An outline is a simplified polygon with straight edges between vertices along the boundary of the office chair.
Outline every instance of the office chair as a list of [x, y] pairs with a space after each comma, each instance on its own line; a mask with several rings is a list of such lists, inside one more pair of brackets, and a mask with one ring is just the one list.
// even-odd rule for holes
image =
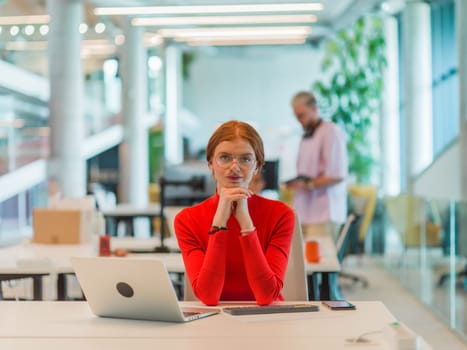
[[287, 267], [284, 280], [284, 284], [282, 294], [286, 301], [308, 301], [308, 289], [306, 267], [304, 251], [304, 246], [300, 220], [298, 215], [295, 212], [295, 227], [292, 239]]
[[[170, 236], [176, 239], [174, 224], [175, 218], [178, 213], [184, 209], [188, 207], [186, 206], [166, 206], [165, 209], [164, 214], [167, 227], [166, 226], [168, 236]], [[179, 250], [177, 244], [177, 248], [174, 250]]]
[[[346, 254], [351, 234], [356, 231], [352, 229], [355, 227], [358, 228], [361, 221], [361, 216], [354, 213], [350, 213], [347, 217], [346, 222], [344, 223], [339, 236], [336, 243], [337, 257], [342, 266], [342, 263]], [[354, 283], [361, 282], [364, 288], [368, 287], [369, 281], [364, 277], [342, 271], [339, 274], [339, 278], [350, 279]]]
[[434, 222], [429, 218], [428, 213], [429, 202], [420, 197], [407, 194], [401, 194], [393, 197], [388, 196], [384, 199], [387, 214], [390, 220], [400, 237], [404, 250], [410, 247], [420, 247], [423, 243], [428, 247], [441, 247], [441, 242], [442, 228], [439, 222]]
[[[467, 214], [467, 203], [463, 202], [456, 202], [452, 212], [448, 209], [448, 215], [455, 214], [448, 219], [444, 220], [446, 224], [444, 228], [448, 237], [451, 229], [455, 229], [454, 246], [454, 254], [456, 255], [455, 260], [462, 262], [467, 258]], [[456, 280], [456, 284], [467, 291], [467, 263], [464, 263], [460, 268], [456, 269], [455, 273], [448, 272], [440, 275], [437, 285], [440, 287], [453, 276]], [[447, 254], [452, 253], [448, 251]]]
[[[299, 217], [295, 213], [295, 226], [290, 248], [288, 263], [284, 279], [284, 284], [282, 292], [285, 301], [308, 301], [308, 290], [305, 259], [304, 254], [304, 247]], [[184, 284], [184, 301], [198, 301], [192, 290], [190, 283], [185, 273]]]
[[[359, 218], [358, 226], [356, 227], [358, 230], [358, 237], [356, 237], [357, 245], [363, 247], [365, 239], [374, 215], [377, 201], [377, 189], [375, 186], [367, 185], [350, 185], [348, 189], [351, 211], [356, 214]], [[355, 251], [354, 241], [351, 245], [352, 250]], [[363, 250], [357, 247], [357, 250]]]

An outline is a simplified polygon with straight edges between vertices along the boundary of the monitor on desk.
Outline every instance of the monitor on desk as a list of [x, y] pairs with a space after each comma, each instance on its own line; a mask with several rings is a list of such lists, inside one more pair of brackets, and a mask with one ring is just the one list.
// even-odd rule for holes
[[[164, 168], [163, 178], [169, 181], [165, 187], [164, 196], [165, 205], [177, 206], [184, 205], [191, 205], [201, 201], [209, 197], [215, 193], [215, 184], [210, 170], [208, 167], [206, 162], [194, 161], [176, 165], [166, 165]], [[202, 188], [193, 189], [193, 187], [180, 185], [174, 186], [170, 185], [170, 180], [176, 182], [190, 181], [194, 177], [203, 178], [204, 183]]]
[[266, 160], [262, 170], [262, 173], [266, 184], [264, 189], [267, 190], [273, 190], [278, 191], [279, 187], [279, 160]]

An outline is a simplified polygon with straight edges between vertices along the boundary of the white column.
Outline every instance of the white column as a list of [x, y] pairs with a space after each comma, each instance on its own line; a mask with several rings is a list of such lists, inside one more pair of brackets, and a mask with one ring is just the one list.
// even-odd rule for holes
[[432, 134], [432, 109], [431, 32], [430, 6], [422, 1], [414, 0], [407, 2], [406, 7], [403, 12], [403, 51], [404, 58], [403, 66], [405, 118], [406, 177], [407, 192], [413, 192], [413, 177], [419, 173], [431, 163], [433, 157]]
[[143, 44], [143, 32], [142, 27], [133, 27], [127, 21], [125, 41], [122, 60], [122, 110], [124, 122], [124, 141], [120, 148], [120, 184], [119, 193], [121, 201], [139, 206], [147, 205], [148, 201], [149, 176], [148, 171], [148, 128], [146, 124], [147, 104], [147, 84], [146, 65], [147, 57], [146, 50]]
[[81, 36], [79, 32], [79, 26], [82, 20], [82, 0], [47, 0], [47, 6], [50, 17], [50, 29], [48, 37], [50, 92], [50, 100], [49, 104], [50, 112], [49, 120], [50, 130], [50, 162], [49, 175], [55, 178], [59, 185], [61, 193], [68, 197], [79, 197], [86, 194], [86, 162], [82, 155], [84, 137], [83, 86], [83, 75], [80, 54]]
[[179, 122], [180, 118], [182, 95], [181, 91], [182, 81], [181, 51], [176, 45], [167, 46], [165, 53], [166, 65], [166, 111], [164, 123], [164, 135], [165, 157], [168, 164], [179, 164], [183, 162], [183, 145]]
[[467, 4], [465, 0], [457, 0], [455, 4], [456, 12], [456, 29], [458, 53], [458, 65], [459, 87], [459, 93], [460, 129], [459, 140], [460, 150], [459, 155], [460, 157], [461, 199], [466, 201], [467, 197], [467, 158], [465, 155], [465, 151], [467, 148], [467, 19]]
[[400, 119], [399, 106], [400, 102], [399, 95], [399, 66], [398, 59], [399, 55], [398, 40], [398, 27], [397, 20], [392, 16], [387, 16], [383, 18], [383, 27], [386, 44], [385, 54], [387, 61], [387, 65], [383, 74], [384, 89], [382, 99], [382, 117], [380, 125], [380, 129], [382, 148], [382, 179], [381, 181], [384, 195], [397, 195], [400, 191]]

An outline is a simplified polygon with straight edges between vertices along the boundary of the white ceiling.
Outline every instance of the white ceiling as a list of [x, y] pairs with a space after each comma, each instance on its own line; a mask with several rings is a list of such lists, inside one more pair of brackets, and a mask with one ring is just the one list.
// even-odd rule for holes
[[[309, 39], [315, 43], [336, 30], [344, 27], [355, 21], [359, 16], [373, 11], [383, 0], [317, 0], [324, 4], [324, 10], [316, 13], [318, 21], [312, 25], [312, 32]], [[92, 13], [95, 7], [125, 6], [188, 5], [207, 5], [240, 4], [295, 3], [306, 2], [302, 0], [156, 0], [83, 0], [86, 22], [91, 25], [101, 21]], [[47, 14], [46, 0], [0, 0], [0, 16], [29, 15]], [[26, 58], [18, 52], [15, 59], [17, 65], [27, 62], [27, 68], [44, 75], [48, 65], [42, 59], [33, 53], [27, 53]], [[107, 18], [109, 30], [107, 32], [108, 37], [113, 43], [113, 36], [120, 31], [121, 18], [112, 16]], [[85, 70], [89, 72], [101, 64], [101, 57], [93, 60], [87, 58]], [[0, 34], [0, 50], [2, 46], [2, 40], [6, 40], [8, 30], [3, 30]], [[34, 40], [34, 38], [23, 38], [27, 40]]]
[[[384, 0], [314, 0], [324, 4], [324, 10], [317, 13], [318, 17], [317, 23], [313, 25], [314, 29], [310, 38], [318, 38], [340, 28], [344, 27], [356, 19], [363, 14], [370, 12], [378, 6]], [[128, 6], [185, 5], [207, 5], [260, 3], [296, 3], [305, 2], [302, 0], [157, 0], [84, 0], [86, 16], [88, 22], [92, 23], [97, 21], [92, 12], [93, 7]], [[13, 15], [21, 15], [44, 14], [47, 12], [46, 7], [46, 0], [0, 0], [0, 13], [2, 16]], [[118, 27], [119, 21], [115, 17], [111, 19]]]
[[[313, 2], [321, 2], [324, 6], [324, 10], [316, 13], [318, 17], [318, 21], [313, 26], [313, 31], [310, 38], [318, 39], [336, 30], [346, 26], [354, 21], [363, 14], [369, 13], [380, 5], [384, 0], [313, 0]], [[308, 3], [312, 1], [294, 0], [160, 0], [156, 1], [152, 0], [87, 0], [90, 7], [131, 6], [153, 6], [158, 5], [163, 6], [186, 5], [211, 5], [234, 4], [251, 4], [294, 3]]]

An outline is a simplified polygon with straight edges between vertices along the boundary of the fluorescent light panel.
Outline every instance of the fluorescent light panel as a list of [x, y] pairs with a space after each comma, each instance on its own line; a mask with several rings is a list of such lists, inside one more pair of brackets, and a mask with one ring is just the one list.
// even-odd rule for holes
[[165, 26], [188, 25], [207, 25], [240, 24], [260, 24], [283, 23], [311, 23], [316, 22], [317, 18], [315, 15], [265, 15], [263, 16], [210, 16], [188, 17], [189, 16], [181, 17], [141, 17], [132, 19], [132, 25], [139, 26]]
[[280, 40], [297, 39], [306, 40], [307, 36], [303, 35], [251, 35], [247, 36], [241, 35], [227, 35], [223, 36], [220, 35], [216, 36], [192, 37], [180, 37], [172, 39], [177, 42], [199, 42], [220, 40], [224, 41], [233, 40]]
[[306, 40], [302, 38], [298, 38], [296, 39], [259, 39], [249, 40], [245, 39], [231, 40], [220, 40], [190, 41], [186, 42], [191, 46], [203, 46], [207, 45], [212, 46], [233, 46], [256, 45], [272, 45], [303, 44]]
[[49, 21], [50, 17], [47, 15], [31, 15], [27, 16], [6, 16], [0, 17], [0, 25], [13, 25], [34, 24], [47, 24]]
[[163, 38], [161, 35], [157, 34], [148, 34], [144, 36], [144, 43], [145, 47], [147, 47], [158, 46], [162, 44], [164, 39]]
[[5, 48], [6, 50], [17, 51], [46, 51], [48, 46], [47, 41], [11, 41], [5, 43]]
[[284, 26], [280, 27], [241, 27], [195, 28], [162, 29], [157, 32], [165, 37], [186, 38], [194, 37], [219, 36], [237, 36], [241, 35], [244, 36], [275, 35], [279, 35], [283, 36], [288, 35], [309, 35], [311, 32], [311, 28], [304, 26]]
[[[7, 50], [18, 51], [43, 51], [47, 50], [48, 45], [48, 41], [10, 41], [5, 43], [5, 47]], [[88, 40], [83, 40], [81, 46], [82, 50], [87, 50], [85, 51], [94, 50], [97, 54], [97, 51], [102, 52], [110, 52], [115, 51], [115, 46], [104, 39], [92, 39]]]
[[258, 12], [292, 12], [315, 11], [323, 10], [324, 7], [322, 3], [292, 3], [290, 4], [249, 4], [239, 5], [209, 5], [187, 6], [174, 6], [120, 7], [106, 7], [96, 8], [93, 12], [97, 15], [144, 15], [171, 14], [220, 13], [235, 13]]

